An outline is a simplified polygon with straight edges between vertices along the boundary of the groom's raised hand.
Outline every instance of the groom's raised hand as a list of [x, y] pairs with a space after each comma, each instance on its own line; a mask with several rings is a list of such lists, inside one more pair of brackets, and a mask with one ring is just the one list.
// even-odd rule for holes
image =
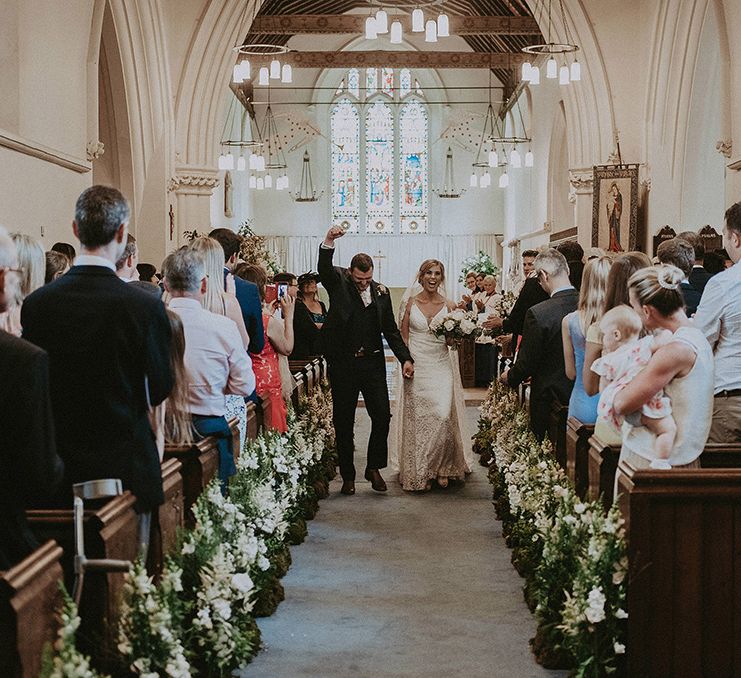
[[406, 361], [402, 367], [402, 371], [403, 377], [408, 379], [414, 377], [414, 364], [410, 361]]
[[324, 245], [328, 247], [333, 247], [335, 239], [342, 237], [346, 231], [342, 227], [333, 226], [328, 231], [325, 238]]

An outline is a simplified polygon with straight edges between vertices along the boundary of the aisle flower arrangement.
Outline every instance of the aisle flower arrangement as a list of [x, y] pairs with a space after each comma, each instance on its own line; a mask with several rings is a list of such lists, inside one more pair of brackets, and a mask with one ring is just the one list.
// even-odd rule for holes
[[621, 668], [626, 628], [625, 596], [626, 549], [622, 524], [617, 506], [606, 512], [600, 502], [582, 502], [556, 460], [549, 441], [538, 442], [529, 430], [527, 414], [521, 407], [514, 391], [494, 381], [482, 406], [474, 447], [477, 452], [491, 454], [490, 479], [494, 488], [494, 502], [507, 544], [513, 550], [512, 563], [525, 580], [524, 592], [526, 601], [538, 620], [538, 629], [531, 645], [538, 661], [549, 668], [573, 668], [575, 676], [596, 677], [618, 672]]
[[[289, 543], [297, 543], [295, 525], [301, 525], [298, 534], [305, 534], [305, 520], [315, 514], [317, 498], [335, 473], [336, 458], [331, 417], [332, 407], [328, 384], [322, 384], [290, 414], [287, 434], [266, 433], [245, 444], [225, 497], [216, 478], [193, 505], [195, 528], [181, 532], [176, 550], [169, 555], [158, 582], [154, 582], [140, 562], [135, 563], [127, 575], [118, 631], [119, 672], [154, 678], [158, 676], [226, 676], [246, 665], [259, 650], [261, 640], [255, 617], [271, 614], [284, 596], [280, 579], [290, 567]], [[56, 656], [49, 659], [54, 678], [95, 675], [87, 659], [74, 653], [74, 624], [68, 621], [63, 628], [69, 630]], [[67, 605], [63, 614], [72, 615]]]

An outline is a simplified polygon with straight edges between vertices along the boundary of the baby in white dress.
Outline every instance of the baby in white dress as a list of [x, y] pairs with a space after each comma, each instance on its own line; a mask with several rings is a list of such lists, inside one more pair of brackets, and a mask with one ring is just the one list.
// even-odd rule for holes
[[[622, 418], [615, 412], [613, 403], [617, 393], [630, 383], [649, 362], [653, 354], [663, 342], [661, 337], [648, 336], [640, 338], [642, 326], [639, 316], [633, 309], [623, 305], [607, 311], [599, 323], [603, 335], [603, 356], [594, 362], [591, 369], [600, 376], [600, 397], [597, 415], [613, 426], [619, 433], [622, 425]], [[642, 406], [640, 411], [626, 415], [625, 419], [633, 426], [646, 426], [655, 436], [654, 453], [658, 459], [669, 459], [674, 443], [677, 429], [673, 416], [670, 399], [661, 391], [652, 396], [650, 400]]]

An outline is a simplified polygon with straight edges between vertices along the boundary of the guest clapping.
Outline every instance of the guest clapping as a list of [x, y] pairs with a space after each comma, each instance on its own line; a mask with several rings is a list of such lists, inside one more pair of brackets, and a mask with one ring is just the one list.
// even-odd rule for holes
[[279, 302], [283, 317], [282, 321], [272, 315], [276, 301], [270, 306], [265, 306], [267, 275], [262, 267], [250, 264], [242, 264], [235, 271], [238, 276], [257, 285], [258, 292], [264, 308], [263, 312], [264, 348], [259, 354], [253, 354], [253, 362], [256, 379], [256, 393], [263, 401], [266, 427], [282, 432], [287, 431], [287, 406], [282, 394], [282, 384], [279, 365], [279, 355], [288, 356], [293, 351], [294, 343], [293, 322], [295, 303], [292, 297], [286, 293]]
[[[673, 467], [699, 467], [699, 458], [709, 433], [713, 408], [713, 358], [711, 348], [702, 332], [694, 327], [685, 314], [684, 301], [680, 287], [686, 273], [672, 266], [655, 266], [636, 271], [629, 280], [629, 290], [631, 305], [638, 314], [646, 331], [667, 330], [674, 336], [654, 353], [648, 364], [614, 399], [614, 410], [620, 417], [639, 411], [658, 392], [663, 389], [670, 400], [677, 429], [668, 463]], [[654, 436], [645, 426], [633, 426], [627, 419], [623, 426], [623, 439], [620, 458], [628, 461], [638, 468], [648, 467], [654, 458]]]
[[294, 349], [290, 356], [291, 360], [306, 360], [321, 353], [318, 344], [320, 331], [326, 319], [327, 311], [325, 304], [319, 299], [318, 290], [319, 274], [310, 272], [304, 274], [298, 278], [298, 293], [294, 315], [293, 327], [294, 331]]

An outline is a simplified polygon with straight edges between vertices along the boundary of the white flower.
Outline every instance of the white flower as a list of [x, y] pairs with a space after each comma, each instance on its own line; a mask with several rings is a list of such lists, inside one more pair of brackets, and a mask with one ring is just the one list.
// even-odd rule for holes
[[248, 573], [238, 573], [233, 575], [231, 581], [234, 588], [242, 593], [246, 593], [250, 591], [254, 588], [254, 584]]
[[476, 328], [476, 324], [469, 319], [465, 319], [461, 321], [460, 326], [461, 332], [466, 335], [471, 334]]
[[567, 490], [559, 485], [555, 485], [553, 488], [554, 495], [559, 498], [563, 498], [567, 496], [568, 492]]
[[614, 646], [614, 650], [615, 654], [624, 654], [625, 652], [625, 645], [618, 642], [615, 642]]
[[577, 519], [572, 515], [567, 515], [563, 517], [563, 522], [569, 525], [574, 525], [577, 521]]
[[585, 614], [589, 622], [594, 623], [599, 623], [605, 619], [604, 604], [605, 606], [606, 599], [602, 591], [601, 587], [596, 587], [591, 590], [588, 596], [588, 607], [585, 612]]
[[456, 326], [456, 322], [455, 321], [451, 319], [447, 319], [444, 323], [444, 328], [448, 331], [452, 331], [454, 330]]
[[586, 508], [585, 504], [581, 503], [577, 503], [574, 507], [574, 511], [578, 514], [583, 514], [586, 509]]
[[615, 613], [615, 617], [618, 619], [624, 619], [628, 618], [628, 613], [620, 607]]

